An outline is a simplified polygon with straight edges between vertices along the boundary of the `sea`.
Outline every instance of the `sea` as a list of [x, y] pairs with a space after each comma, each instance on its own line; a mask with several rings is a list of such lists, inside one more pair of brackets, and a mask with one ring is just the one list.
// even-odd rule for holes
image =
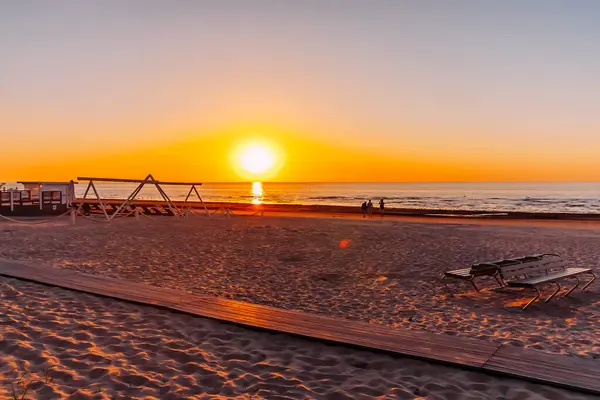
[[[596, 183], [296, 183], [249, 182], [245, 183], [205, 183], [197, 189], [205, 202], [231, 202], [263, 204], [339, 205], [360, 207], [362, 202], [370, 198], [376, 204], [382, 197], [389, 208], [439, 209], [448, 210], [471, 210], [497, 212], [517, 211], [526, 212], [585, 213], [600, 213], [600, 182]], [[96, 187], [103, 198], [126, 198], [137, 185], [126, 183], [97, 183]], [[174, 200], [184, 200], [190, 187], [178, 186], [166, 186], [165, 191]], [[143, 199], [161, 199], [157, 189], [148, 185], [137, 197]], [[83, 196], [88, 183], [80, 181], [76, 190], [78, 197]]]

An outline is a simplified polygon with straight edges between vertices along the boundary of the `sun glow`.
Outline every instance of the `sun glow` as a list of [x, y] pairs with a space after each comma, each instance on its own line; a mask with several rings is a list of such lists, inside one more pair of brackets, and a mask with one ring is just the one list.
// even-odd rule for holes
[[274, 177], [280, 169], [283, 163], [282, 152], [276, 144], [265, 140], [247, 140], [238, 144], [232, 154], [231, 162], [238, 175], [245, 179], [252, 181], [260, 181]]
[[241, 150], [240, 156], [240, 163], [243, 169], [252, 174], [259, 174], [264, 173], [274, 166], [275, 162], [275, 156], [273, 152], [265, 146], [261, 145], [251, 145]]

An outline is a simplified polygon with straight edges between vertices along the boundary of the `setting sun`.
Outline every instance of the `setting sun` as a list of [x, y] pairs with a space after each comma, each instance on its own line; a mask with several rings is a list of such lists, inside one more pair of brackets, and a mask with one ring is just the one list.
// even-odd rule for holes
[[251, 145], [241, 150], [240, 157], [240, 164], [245, 171], [255, 174], [266, 172], [275, 165], [275, 156], [273, 152], [265, 146], [261, 145]]
[[231, 164], [238, 175], [243, 178], [252, 181], [260, 181], [270, 179], [277, 175], [283, 164], [283, 153], [278, 144], [263, 138], [252, 138], [238, 142], [231, 154]]

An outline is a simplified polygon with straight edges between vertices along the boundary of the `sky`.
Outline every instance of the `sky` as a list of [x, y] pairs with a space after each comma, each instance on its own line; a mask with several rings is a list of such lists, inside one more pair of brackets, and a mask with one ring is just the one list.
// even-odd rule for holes
[[[203, 0], [0, 1], [0, 181], [39, 179], [63, 180], [84, 176], [139, 178], [151, 173], [158, 179], [213, 181], [264, 180], [287, 181], [600, 181], [600, 1], [508, 0], [500, 1], [302, 0]], [[240, 172], [233, 155], [241, 142], [267, 142], [278, 158], [277, 168], [255, 177]]]

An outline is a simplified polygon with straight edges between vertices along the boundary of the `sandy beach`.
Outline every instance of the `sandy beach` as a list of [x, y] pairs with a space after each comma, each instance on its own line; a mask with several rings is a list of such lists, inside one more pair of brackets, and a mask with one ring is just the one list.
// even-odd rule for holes
[[529, 1], [325, 1], [230, 0], [226, 1], [73, 1], [0, 1], [0, 148], [0, 400], [99, 399], [487, 400], [572, 400], [600, 398], [600, 98], [599, 1], [553, 2], [543, 8]]
[[[519, 309], [529, 294], [494, 292], [492, 280], [479, 294], [465, 285], [449, 290], [440, 282], [442, 271], [480, 261], [540, 252], [558, 252], [574, 265], [592, 267], [597, 273], [600, 256], [595, 250], [600, 230], [589, 226], [558, 227], [518, 225], [435, 223], [349, 219], [272, 217], [215, 218], [119, 220], [109, 225], [79, 219], [74, 226], [63, 223], [33, 226], [0, 224], [0, 257], [19, 260], [266, 305], [449, 335], [458, 335], [584, 358], [600, 358], [600, 296], [597, 282], [586, 293], [578, 292], [567, 298], [559, 298], [549, 304], [537, 303], [524, 313]], [[406, 360], [398, 361], [388, 357], [284, 337], [275, 342], [269, 334], [234, 329], [227, 325], [5, 279], [2, 299], [7, 309], [22, 310], [6, 319], [25, 325], [55, 321], [39, 328], [45, 335], [21, 337], [14, 329], [4, 335], [1, 351], [9, 357], [13, 367], [3, 367], [4, 374], [19, 363], [14, 341], [28, 349], [22, 351], [37, 360], [26, 365], [40, 371], [57, 357], [45, 347], [55, 347], [52, 336], [69, 336], [66, 331], [78, 331], [71, 325], [89, 319], [88, 326], [100, 326], [107, 331], [84, 338], [90, 344], [80, 347], [79, 340], [62, 341], [80, 352], [60, 350], [61, 355], [79, 359], [96, 347], [110, 361], [105, 384], [123, 394], [117, 375], [134, 375], [149, 388], [134, 395], [164, 397], [156, 392], [166, 385], [173, 396], [194, 397], [195, 382], [183, 368], [193, 360], [166, 355], [170, 370], [156, 372], [151, 354], [158, 348], [145, 348], [144, 343], [166, 340], [187, 354], [202, 354], [203, 359], [217, 360], [215, 365], [200, 365], [216, 374], [214, 388], [221, 396], [234, 397], [268, 386], [259, 397], [274, 398], [285, 387], [294, 387], [301, 392], [287, 393], [288, 398], [419, 398], [565, 398], [565, 393], [549, 388]], [[71, 372], [73, 382], [95, 383], [90, 365], [68, 366], [62, 366]], [[298, 349], [307, 352], [305, 364], [280, 377], [278, 369], [298, 362]], [[373, 360], [380, 368], [367, 373], [347, 360]], [[251, 380], [242, 384], [222, 371], [231, 368]], [[66, 393], [77, 385], [62, 383], [45, 390]], [[264, 347], [264, 360], [248, 359], [254, 350]], [[237, 354], [232, 368], [223, 356], [227, 353]], [[26, 308], [39, 310], [35, 317], [29, 316]], [[426, 393], [414, 392], [415, 386], [428, 388]], [[103, 346], [118, 346], [115, 354]], [[236, 332], [220, 339], [220, 332]]]
[[0, 343], [0, 355], [2, 359], [0, 396], [11, 399], [13, 387], [19, 396], [28, 387], [28, 398], [51, 399], [127, 399], [132, 398], [193, 399], [254, 398], [277, 399], [483, 399], [584, 399], [590, 397], [554, 388], [401, 358], [295, 338], [287, 335], [253, 331], [218, 322], [169, 312], [2, 277], [0, 281], [0, 305], [4, 311], [0, 317], [3, 328]]

